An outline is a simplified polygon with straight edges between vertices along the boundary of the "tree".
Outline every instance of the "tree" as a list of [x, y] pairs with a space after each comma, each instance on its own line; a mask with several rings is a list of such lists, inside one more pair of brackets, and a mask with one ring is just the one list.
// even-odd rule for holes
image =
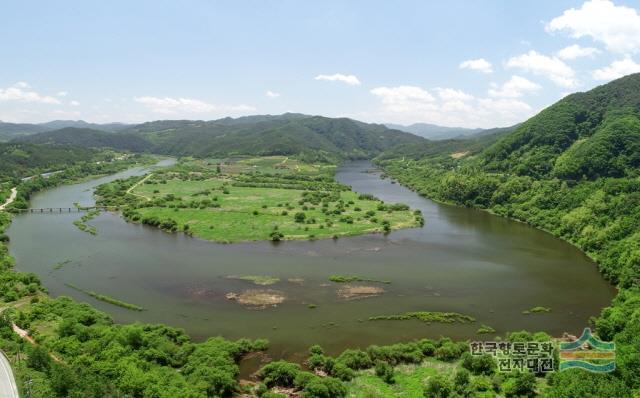
[[296, 212], [294, 216], [295, 222], [299, 223], [303, 223], [304, 222], [306, 218], [306, 214], [303, 212]]
[[29, 351], [29, 355], [27, 359], [27, 366], [35, 370], [44, 372], [49, 370], [51, 363], [51, 359], [48, 352], [43, 348], [39, 346], [33, 346]]

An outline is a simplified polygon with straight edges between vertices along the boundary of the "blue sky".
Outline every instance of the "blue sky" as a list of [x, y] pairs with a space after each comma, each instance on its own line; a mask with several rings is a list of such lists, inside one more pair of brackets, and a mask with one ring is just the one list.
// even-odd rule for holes
[[214, 119], [219, 117], [290, 112], [351, 117], [364, 121], [405, 123], [424, 122], [451, 126], [480, 127], [504, 126], [520, 122], [571, 92], [583, 91], [626, 74], [640, 71], [640, 1], [456, 1], [147, 1], [21, 1], [0, 4], [0, 121], [39, 122], [57, 119], [82, 119], [95, 122], [137, 122], [161, 119]]

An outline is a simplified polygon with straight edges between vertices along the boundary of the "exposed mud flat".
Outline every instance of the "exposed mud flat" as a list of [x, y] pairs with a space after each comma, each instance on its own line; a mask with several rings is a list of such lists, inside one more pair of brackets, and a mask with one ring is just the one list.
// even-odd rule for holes
[[383, 288], [375, 286], [357, 285], [345, 285], [338, 290], [338, 296], [345, 299], [349, 300], [366, 298], [378, 296], [386, 292]]
[[284, 292], [268, 289], [250, 289], [238, 294], [239, 293], [228, 293], [226, 296], [227, 299], [236, 301], [242, 305], [258, 309], [262, 309], [270, 306], [274, 307], [284, 302], [286, 297]]

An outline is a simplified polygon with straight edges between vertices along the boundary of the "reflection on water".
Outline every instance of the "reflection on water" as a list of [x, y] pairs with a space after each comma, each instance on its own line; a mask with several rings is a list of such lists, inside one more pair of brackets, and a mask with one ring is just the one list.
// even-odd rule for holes
[[[401, 186], [379, 178], [379, 173], [364, 173], [372, 166], [366, 162], [354, 162], [341, 167], [336, 178], [361, 192], [369, 192], [386, 201], [403, 202], [424, 212], [425, 227], [374, 235], [307, 242], [217, 244], [124, 222], [118, 214], [106, 213], [89, 222], [99, 230], [96, 237], [80, 231], [72, 223], [78, 214], [18, 215], [9, 230], [11, 253], [16, 257], [18, 270], [38, 273], [53, 296], [68, 295], [90, 303], [112, 315], [117, 322], [161, 322], [186, 329], [196, 340], [211, 336], [267, 338], [272, 342], [271, 356], [299, 359], [310, 345], [320, 343], [332, 354], [349, 346], [387, 343], [422, 337], [448, 335], [457, 338], [473, 338], [480, 323], [490, 325], [500, 333], [523, 329], [579, 334], [590, 316], [597, 314], [613, 298], [614, 290], [599, 275], [594, 264], [574, 247], [530, 227], [475, 210], [436, 204]], [[68, 206], [75, 202], [90, 204], [93, 187], [106, 181], [146, 172], [140, 168], [81, 184], [59, 187], [34, 196], [33, 207]], [[229, 293], [262, 288], [245, 281], [226, 278], [230, 275], [270, 275], [281, 280], [265, 288], [282, 292], [286, 298], [282, 304], [259, 309], [247, 308], [228, 298]], [[379, 296], [348, 301], [338, 295], [338, 286], [327, 281], [330, 274], [351, 274], [391, 282]], [[369, 316], [401, 313], [409, 311], [453, 311], [471, 315], [479, 320], [474, 324], [427, 324], [416, 321], [392, 322], [367, 322]], [[63, 285], [70, 283], [146, 307], [146, 312], [134, 312], [99, 302]], [[521, 311], [540, 305], [553, 308], [549, 314], [523, 315]], [[71, 259], [70, 263], [55, 271], [53, 265]]]

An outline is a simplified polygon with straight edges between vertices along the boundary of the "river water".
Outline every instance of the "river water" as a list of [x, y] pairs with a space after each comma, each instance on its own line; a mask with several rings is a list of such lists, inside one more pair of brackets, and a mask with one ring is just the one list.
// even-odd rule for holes
[[[117, 213], [104, 213], [88, 223], [98, 228], [96, 236], [80, 231], [72, 223], [80, 214], [28, 214], [16, 216], [8, 231], [10, 252], [17, 259], [17, 270], [37, 273], [52, 296], [67, 295], [88, 303], [110, 314], [118, 322], [160, 322], [185, 329], [196, 341], [210, 336], [266, 338], [271, 342], [270, 356], [301, 360], [310, 344], [320, 344], [332, 355], [347, 347], [389, 343], [425, 337], [477, 338], [476, 331], [481, 323], [494, 327], [499, 334], [515, 330], [543, 330], [558, 336], [566, 331], [578, 336], [590, 318], [610, 303], [615, 291], [598, 273], [595, 264], [573, 246], [529, 226], [475, 210], [438, 204], [388, 180], [381, 179], [368, 162], [351, 162], [339, 168], [337, 180], [390, 202], [402, 202], [422, 211], [426, 221], [425, 227], [397, 231], [387, 235], [378, 234], [329, 240], [272, 243], [268, 242], [218, 244], [123, 221]], [[75, 202], [91, 205], [94, 187], [109, 180], [147, 173], [147, 168], [138, 168], [75, 185], [66, 185], [36, 194], [31, 207], [69, 207]], [[257, 287], [245, 281], [227, 279], [228, 275], [268, 275], [281, 278], [281, 282], [268, 287], [286, 293], [287, 300], [279, 306], [259, 310], [246, 308], [224, 295]], [[350, 274], [392, 282], [381, 296], [347, 301], [336, 294], [340, 286], [327, 282], [331, 274]], [[428, 324], [417, 321], [367, 321], [370, 316], [397, 314], [409, 311], [452, 311], [474, 316], [478, 321], [470, 324]], [[65, 282], [147, 308], [141, 313], [103, 303], [65, 286]], [[523, 316], [522, 311], [537, 306], [551, 307], [550, 313]], [[304, 279], [302, 283], [287, 282], [289, 278]], [[67, 261], [61, 269], [54, 269], [54, 264]]]

